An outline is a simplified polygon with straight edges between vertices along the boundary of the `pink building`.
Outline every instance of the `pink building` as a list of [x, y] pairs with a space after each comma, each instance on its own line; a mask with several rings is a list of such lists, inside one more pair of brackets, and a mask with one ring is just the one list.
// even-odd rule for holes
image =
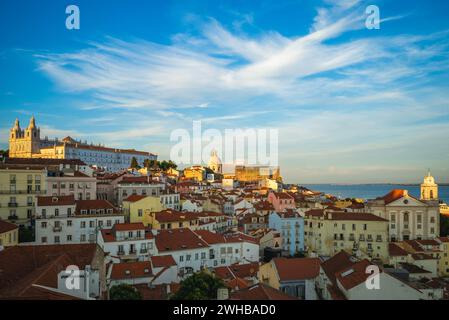
[[287, 193], [277, 192], [270, 192], [267, 199], [273, 206], [276, 212], [282, 212], [288, 209], [295, 209], [296, 207], [295, 201], [293, 197]]

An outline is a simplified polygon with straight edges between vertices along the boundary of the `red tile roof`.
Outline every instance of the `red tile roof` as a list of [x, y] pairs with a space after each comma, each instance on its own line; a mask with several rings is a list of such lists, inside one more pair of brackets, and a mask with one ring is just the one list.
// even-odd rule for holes
[[384, 203], [387, 204], [391, 203], [403, 197], [407, 196], [416, 200], [418, 200], [411, 196], [410, 195], [407, 190], [398, 189], [394, 189], [384, 196], [376, 199], [383, 200], [384, 200]]
[[165, 252], [179, 250], [188, 250], [202, 248], [207, 248], [208, 246], [206, 242], [198, 237], [193, 231], [187, 228], [178, 228], [180, 229], [160, 230], [156, 237], [156, 245], [159, 252]]
[[143, 261], [141, 262], [117, 263], [112, 265], [112, 268], [110, 278], [114, 280], [129, 279], [140, 278], [153, 277], [151, 262], [149, 261]]
[[276, 268], [280, 281], [289, 281], [300, 280], [313, 279], [318, 277], [320, 269], [320, 260], [317, 258], [293, 258], [289, 259], [285, 258], [274, 258], [272, 261]]
[[168, 267], [177, 265], [172, 255], [163, 255], [159, 256], [152, 256], [151, 259], [152, 264], [154, 268]]
[[353, 264], [349, 267], [342, 269], [335, 274], [336, 278], [341, 285], [347, 290], [351, 289], [366, 281], [370, 274], [366, 272], [367, 268], [371, 263], [365, 259], [361, 261]]
[[389, 243], [389, 255], [392, 256], [407, 256], [408, 254], [408, 252], [396, 244], [392, 243]]
[[132, 202], [136, 202], [141, 200], [147, 197], [146, 195], [130, 195], [130, 196], [123, 200], [123, 201]]
[[335, 285], [336, 273], [339, 271], [349, 267], [353, 265], [355, 263], [354, 262], [351, 257], [346, 251], [343, 250], [338, 253], [332, 257], [325, 261], [321, 263], [321, 267], [324, 271], [329, 279]]
[[261, 283], [255, 285], [245, 289], [239, 290], [231, 294], [230, 300], [298, 300], [297, 298], [285, 294], [280, 291]]
[[230, 266], [218, 267], [213, 270], [216, 276], [222, 279], [232, 279], [236, 277], [242, 278], [246, 278], [257, 277], [257, 273], [259, 269], [259, 263], [250, 263], [248, 264], [240, 264], [242, 265], [235, 264]]
[[87, 265], [91, 265], [97, 254], [97, 248], [96, 244], [72, 244], [70, 245], [37, 245], [17, 246], [8, 248], [0, 252], [0, 298], [32, 298], [39, 299], [47, 297], [58, 299], [57, 294], [52, 295], [47, 292], [39, 291], [35, 290], [34, 284], [57, 288], [57, 275], [69, 265], [76, 265], [83, 269]]
[[[86, 210], [87, 210], [87, 214], [90, 214], [90, 210], [104, 210], [104, 214], [107, 214], [107, 209], [112, 209], [114, 214], [118, 213], [117, 209], [108, 201], [106, 200], [80, 200], [76, 201], [76, 209], [75, 213], [78, 215], [81, 215], [81, 211]], [[98, 214], [98, 212], [95, 213]]]
[[2, 220], [0, 220], [0, 234], [3, 233], [5, 233], [13, 230], [18, 229], [18, 226], [12, 223]]
[[74, 195], [70, 195], [68, 196], [47, 196], [37, 197], [37, 205], [40, 206], [64, 206], [75, 205], [75, 200]]
[[144, 230], [145, 228], [143, 224], [144, 223], [139, 222], [137, 223], [122, 223], [116, 224], [113, 226], [113, 230], [116, 231], [127, 231]]
[[158, 212], [155, 213], [155, 219], [160, 223], [178, 222], [198, 220], [198, 215], [194, 213], [182, 212], [169, 209]]
[[346, 220], [363, 221], [374, 221], [383, 222], [387, 222], [389, 221], [385, 219], [370, 213], [362, 213], [340, 212], [326, 212], [326, 215], [327, 219], [332, 220], [343, 220], [348, 221]]

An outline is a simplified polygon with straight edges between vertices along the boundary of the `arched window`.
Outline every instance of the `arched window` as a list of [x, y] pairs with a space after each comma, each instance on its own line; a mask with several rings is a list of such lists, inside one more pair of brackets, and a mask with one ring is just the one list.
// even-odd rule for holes
[[430, 199], [433, 199], [434, 197], [433, 190], [430, 190]]

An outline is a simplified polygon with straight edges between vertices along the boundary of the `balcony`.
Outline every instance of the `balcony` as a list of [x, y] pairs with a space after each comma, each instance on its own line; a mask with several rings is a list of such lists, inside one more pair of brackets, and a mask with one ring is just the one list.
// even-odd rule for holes
[[16, 202], [9, 202], [8, 205], [8, 207], [13, 208], [17, 208], [18, 207], [18, 203]]
[[61, 232], [62, 231], [62, 227], [60, 226], [56, 227], [53, 227], [53, 232]]
[[28, 194], [41, 195], [45, 195], [47, 191], [43, 190], [6, 190], [0, 190], [0, 194]]
[[148, 250], [146, 249], [140, 249], [140, 254], [144, 254], [148, 253]]
[[8, 220], [13, 221], [18, 220], [18, 216], [16, 215], [10, 215], [9, 217], [8, 215]]
[[118, 256], [122, 256], [126, 253], [123, 251], [118, 251], [117, 254]]

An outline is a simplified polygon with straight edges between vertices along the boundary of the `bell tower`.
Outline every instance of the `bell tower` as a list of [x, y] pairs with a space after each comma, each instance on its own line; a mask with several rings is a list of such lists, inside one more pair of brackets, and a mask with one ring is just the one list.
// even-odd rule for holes
[[21, 129], [19, 120], [16, 118], [14, 126], [11, 130], [10, 128], [9, 143], [9, 156], [12, 158], [32, 158], [34, 154], [40, 153], [40, 129], [36, 127], [34, 116], [30, 120], [30, 122], [28, 126], [25, 130]]
[[427, 176], [425, 176], [422, 184], [421, 185], [421, 200], [438, 200], [438, 186], [435, 182], [435, 180], [433, 176], [431, 174], [429, 169]]

